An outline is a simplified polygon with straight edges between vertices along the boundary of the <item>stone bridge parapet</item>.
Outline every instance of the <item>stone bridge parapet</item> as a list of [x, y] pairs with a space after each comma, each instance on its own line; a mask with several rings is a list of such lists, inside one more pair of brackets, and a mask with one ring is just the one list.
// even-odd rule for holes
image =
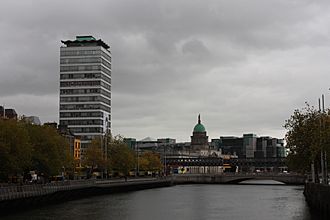
[[237, 184], [243, 181], [250, 180], [272, 180], [280, 182], [285, 184], [292, 185], [304, 185], [306, 178], [306, 176], [298, 174], [294, 174], [272, 173], [224, 173], [222, 174], [180, 174], [174, 175], [174, 183], [178, 184], [197, 183], [207, 183], [230, 184]]

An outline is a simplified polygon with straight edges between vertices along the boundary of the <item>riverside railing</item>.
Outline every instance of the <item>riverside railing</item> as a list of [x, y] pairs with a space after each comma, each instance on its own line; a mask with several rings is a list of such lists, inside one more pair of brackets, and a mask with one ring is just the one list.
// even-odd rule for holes
[[78, 180], [74, 181], [70, 181], [56, 182], [44, 184], [19, 185], [13, 185], [1, 186], [0, 189], [0, 201], [16, 199], [21, 198], [25, 198], [29, 197], [40, 196], [56, 192], [61, 191], [76, 189], [89, 187], [95, 185], [95, 180]]
[[111, 179], [103, 180], [99, 179], [83, 180], [74, 180], [58, 182], [54, 182], [45, 184], [18, 185], [8, 185], [0, 186], [0, 201], [10, 200], [30, 197], [41, 196], [61, 191], [65, 191], [93, 187], [120, 184], [128, 184], [144, 182], [159, 181], [163, 181], [167, 178], [135, 178], [133, 179]]

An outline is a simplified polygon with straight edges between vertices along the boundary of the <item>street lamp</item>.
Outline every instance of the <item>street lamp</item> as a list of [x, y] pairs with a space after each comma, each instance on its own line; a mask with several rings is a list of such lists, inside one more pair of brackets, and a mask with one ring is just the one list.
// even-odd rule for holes
[[65, 166], [62, 166], [63, 171], [62, 172], [62, 181], [64, 181], [65, 177]]
[[166, 178], [167, 174], [167, 170], [166, 167], [167, 169], [166, 165], [167, 167], [166, 162], [166, 142], [164, 145], [164, 174]]
[[139, 151], [138, 144], [135, 140], [135, 147], [136, 151], [137, 163], [136, 173], [136, 177], [139, 176]]
[[322, 94], [322, 110], [321, 107], [321, 101], [320, 99], [318, 100], [319, 102], [320, 124], [320, 135], [319, 140], [321, 148], [321, 153], [320, 157], [321, 161], [321, 167], [322, 183], [327, 184], [328, 184], [327, 169], [326, 152], [324, 149], [324, 139], [323, 137], [325, 128], [324, 113], [325, 115], [324, 102], [324, 94]]

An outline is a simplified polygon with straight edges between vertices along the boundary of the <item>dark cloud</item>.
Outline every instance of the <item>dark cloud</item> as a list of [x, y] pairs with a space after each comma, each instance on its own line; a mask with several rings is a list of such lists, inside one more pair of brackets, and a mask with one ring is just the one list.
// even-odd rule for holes
[[[20, 114], [39, 115], [43, 121], [58, 121], [59, 52], [60, 40], [73, 38], [77, 35], [92, 34], [110, 44], [113, 56], [113, 132], [140, 139], [146, 136], [161, 137], [172, 137], [181, 140], [189, 140], [198, 113], [202, 113], [202, 119], [211, 138], [223, 135], [241, 135], [245, 132], [254, 132], [260, 135], [283, 136], [284, 132], [282, 125], [295, 108], [303, 107], [305, 101], [315, 104], [320, 94], [328, 92], [330, 47], [329, 37], [330, 31], [329, 1], [294, 1], [281, 0], [267, 1], [262, 0], [242, 1], [213, 0], [209, 1], [155, 1], [149, 0], [95, 1], [61, 0], [55, 1], [33, 0], [17, 1], [3, 1], [0, 10], [1, 47], [0, 58], [0, 104], [15, 108]], [[326, 93], [326, 100], [330, 97]]]

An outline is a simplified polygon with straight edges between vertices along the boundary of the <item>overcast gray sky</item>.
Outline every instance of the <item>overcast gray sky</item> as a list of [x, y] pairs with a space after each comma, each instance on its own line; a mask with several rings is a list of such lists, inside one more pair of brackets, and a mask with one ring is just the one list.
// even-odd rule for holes
[[228, 135], [240, 136], [244, 133], [255, 133], [260, 136], [267, 135], [280, 138], [284, 137], [285, 131], [282, 126], [296, 108], [303, 108], [305, 101], [317, 105], [317, 100], [323, 92], [326, 98], [326, 107], [330, 102], [330, 15], [330, 1], [291, 0], [213, 0], [121, 0], [115, 1], [47, 0], [2, 0], [0, 8], [0, 103], [9, 108], [15, 108], [19, 114], [39, 116], [43, 122], [52, 121], [58, 122], [59, 94], [59, 50], [62, 40], [74, 39], [76, 35], [91, 35], [109, 44], [113, 55], [112, 92], [112, 130], [114, 134], [141, 139], [147, 136], [156, 138], [167, 137], [175, 138], [179, 141], [189, 141], [199, 112], [210, 138]]

